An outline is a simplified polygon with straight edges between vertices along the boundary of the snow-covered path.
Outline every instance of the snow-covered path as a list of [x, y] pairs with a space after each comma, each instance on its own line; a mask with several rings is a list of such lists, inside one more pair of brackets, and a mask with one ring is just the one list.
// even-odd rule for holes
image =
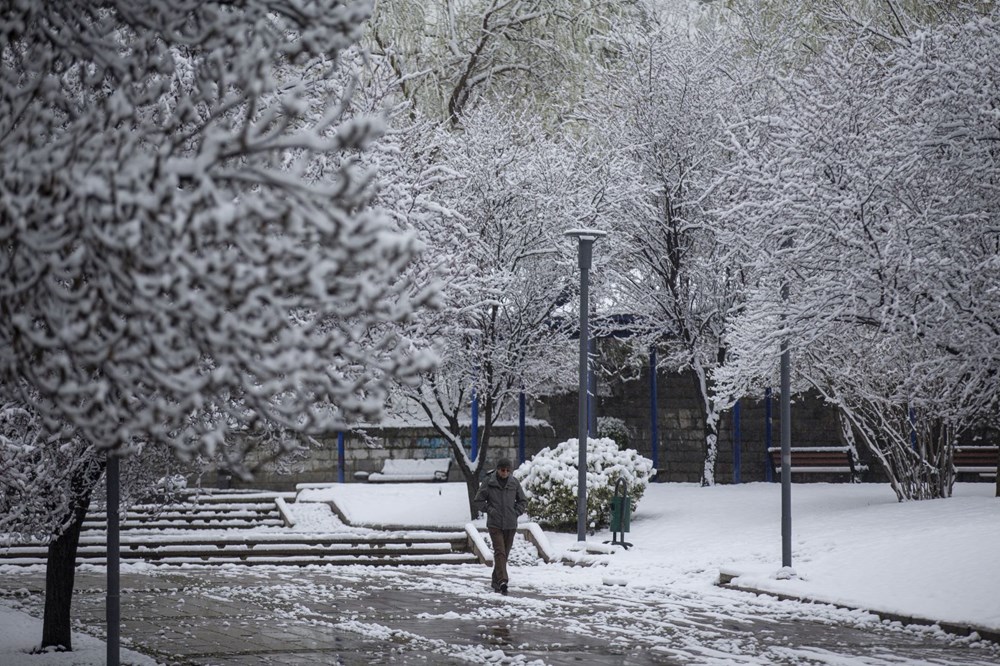
[[[1000, 662], [1000, 650], [994, 644], [957, 639], [930, 629], [905, 629], [880, 622], [872, 615], [819, 605], [784, 602], [719, 588], [679, 591], [670, 587], [610, 586], [583, 582], [568, 566], [540, 565], [514, 568], [512, 596], [503, 597], [488, 591], [489, 569], [475, 566], [379, 568], [368, 567], [282, 568], [157, 567], [123, 575], [122, 614], [124, 643], [171, 665], [273, 663], [298, 664], [338, 663], [679, 664], [925, 664], [984, 665]], [[103, 635], [103, 577], [97, 570], [79, 572], [75, 607], [81, 630]], [[20, 581], [33, 593], [17, 599], [22, 609], [37, 615], [41, 609], [41, 574], [33, 572]]]
[[[604, 566], [542, 565], [525, 543], [514, 546], [511, 597], [498, 597], [488, 590], [489, 569], [482, 566], [347, 567], [154, 566], [146, 564], [124, 566], [122, 639], [166, 662], [179, 664], [316, 663], [472, 663], [882, 664], [1000, 664], [998, 644], [948, 636], [933, 628], [902, 628], [880, 622], [875, 615], [813, 603], [784, 602], [715, 586], [721, 570], [740, 572], [742, 581], [774, 592], [932, 620], [968, 623], [993, 632], [1000, 628], [999, 578], [992, 563], [1000, 545], [1000, 505], [989, 484], [959, 484], [952, 499], [899, 504], [885, 485], [805, 484], [793, 487], [794, 579], [777, 579], [780, 560], [779, 487], [772, 483], [702, 488], [689, 484], [651, 485], [632, 520], [630, 550], [597, 557]], [[349, 483], [330, 490], [341, 509], [360, 522], [455, 529], [469, 520], [464, 484], [399, 484], [388, 489]], [[9, 609], [14, 604], [40, 618], [44, 571], [37, 567], [0, 567], [0, 665], [21, 664], [40, 638], [40, 621]], [[85, 564], [79, 570], [73, 608], [81, 628], [98, 637], [104, 634], [104, 570]], [[349, 531], [320, 499], [295, 504], [296, 530], [266, 528], [259, 533]], [[39, 666], [94, 666], [104, 663], [103, 647], [79, 637], [76, 654], [30, 657]], [[576, 534], [546, 532], [555, 550], [564, 553], [576, 544]], [[595, 545], [612, 536], [604, 530], [590, 538]]]

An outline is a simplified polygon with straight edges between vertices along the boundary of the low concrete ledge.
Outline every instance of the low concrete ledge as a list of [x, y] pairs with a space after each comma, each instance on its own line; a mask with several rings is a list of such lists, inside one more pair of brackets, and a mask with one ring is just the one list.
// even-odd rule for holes
[[[542, 529], [536, 522], [520, 523], [516, 531], [534, 546], [540, 559], [547, 563], [557, 562], [559, 558]], [[465, 528], [468, 538], [469, 549], [477, 556], [481, 564], [492, 566], [494, 562], [492, 550], [487, 546], [482, 534], [482, 530], [470, 522], [466, 524]]]
[[1000, 630], [979, 626], [948, 622], [887, 611], [877, 610], [795, 594], [770, 591], [738, 583], [740, 573], [730, 570], [720, 570], [718, 586], [762, 596], [766, 596], [782, 600], [828, 605], [841, 609], [867, 612], [884, 621], [897, 622], [904, 625], [937, 626], [943, 631], [950, 634], [965, 637], [977, 634], [981, 639], [1000, 644]]

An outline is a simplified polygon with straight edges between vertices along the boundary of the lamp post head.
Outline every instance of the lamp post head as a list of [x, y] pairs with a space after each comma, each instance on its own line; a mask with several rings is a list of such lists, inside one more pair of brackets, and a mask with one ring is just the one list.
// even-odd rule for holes
[[579, 243], [579, 268], [582, 270], [589, 270], [592, 262], [592, 248], [593, 242], [599, 238], [606, 236], [607, 232], [595, 229], [580, 228], [567, 230], [564, 235], [577, 238]]
[[599, 238], [606, 236], [607, 232], [595, 229], [581, 228], [566, 230], [564, 233], [567, 236], [575, 237], [582, 241], [585, 240], [593, 241]]

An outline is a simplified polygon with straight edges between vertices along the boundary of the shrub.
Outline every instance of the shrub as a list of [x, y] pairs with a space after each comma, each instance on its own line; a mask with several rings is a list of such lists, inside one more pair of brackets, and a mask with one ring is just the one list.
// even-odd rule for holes
[[608, 438], [615, 441], [619, 449], [623, 451], [629, 448], [631, 434], [628, 427], [622, 419], [614, 417], [597, 417], [597, 434], [599, 438]]
[[[552, 448], [543, 449], [513, 472], [520, 481], [528, 498], [528, 514], [549, 528], [568, 529], [577, 525], [578, 439], [570, 439]], [[640, 455], [634, 450], [620, 450], [614, 440], [606, 438], [588, 438], [587, 457], [587, 524], [597, 526], [607, 525], [610, 517], [610, 501], [614, 494], [615, 483], [624, 478], [633, 511], [644, 492], [653, 469], [651, 460]]]

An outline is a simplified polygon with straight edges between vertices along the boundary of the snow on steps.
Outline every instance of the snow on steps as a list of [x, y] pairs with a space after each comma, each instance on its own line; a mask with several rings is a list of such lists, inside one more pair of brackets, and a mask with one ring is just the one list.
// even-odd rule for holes
[[[464, 564], [477, 562], [477, 558], [466, 550], [466, 532], [361, 535], [291, 534], [228, 534], [214, 538], [203, 538], [176, 533], [165, 535], [132, 537], [122, 532], [120, 555], [122, 562], [141, 561], [162, 564], [260, 564], [301, 565], [346, 564], [387, 565], [422, 564]], [[31, 565], [45, 562], [46, 546], [25, 544], [14, 546], [0, 552], [0, 564]], [[76, 563], [101, 564], [105, 563], [106, 547], [103, 538], [89, 535], [82, 537]]]
[[[467, 534], [462, 531], [440, 532], [415, 531], [394, 533], [342, 534], [287, 532], [279, 529], [295, 523], [284, 502], [294, 497], [295, 493], [211, 492], [188, 494], [189, 501], [165, 506], [137, 505], [130, 507], [120, 522], [121, 561], [144, 561], [162, 564], [265, 564], [276, 565], [354, 564], [377, 565], [476, 563], [478, 558], [469, 551]], [[77, 563], [104, 564], [106, 555], [106, 513], [88, 514], [80, 540]], [[45, 563], [47, 548], [39, 544], [23, 544], [0, 548], [0, 564], [32, 565]], [[209, 534], [206, 530], [218, 530], [219, 534]]]
[[[289, 522], [287, 513], [282, 510], [285, 498], [294, 497], [294, 493], [260, 492], [238, 492], [198, 491], [187, 494], [187, 502], [164, 505], [134, 505], [124, 511], [119, 524], [122, 530], [137, 529], [221, 529], [288, 526]], [[106, 513], [101, 511], [88, 513], [84, 521], [84, 529], [103, 530], [106, 524]]]

